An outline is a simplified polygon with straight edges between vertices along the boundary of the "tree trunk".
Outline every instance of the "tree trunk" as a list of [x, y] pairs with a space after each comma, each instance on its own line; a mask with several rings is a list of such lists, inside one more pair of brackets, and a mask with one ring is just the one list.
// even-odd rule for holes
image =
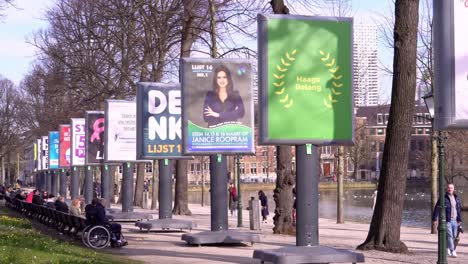
[[[292, 171], [292, 148], [289, 146], [277, 146], [277, 174], [276, 185], [273, 196], [276, 206], [274, 219], [274, 226], [273, 230], [274, 234], [286, 234], [295, 233], [295, 228], [293, 225], [292, 213], [293, 201], [293, 194], [292, 190], [295, 185], [295, 176]], [[289, 10], [285, 5], [283, 0], [272, 0], [270, 3], [275, 14], [289, 14]]]
[[143, 205], [143, 193], [144, 189], [145, 171], [145, 163], [138, 163], [137, 166], [137, 176], [135, 186], [134, 202], [134, 206], [137, 206], [142, 207]]
[[358, 180], [358, 168], [359, 164], [355, 161], [353, 163], [354, 170], [352, 176], [353, 174], [352, 178], [356, 181]]
[[157, 190], [158, 184], [158, 163], [157, 161], [153, 161], [153, 165], [152, 182], [152, 188], [151, 193], [152, 191], [152, 197], [151, 210], [155, 210], [157, 209], [158, 195], [158, 188]]
[[[176, 176], [175, 174], [176, 182], [174, 203], [173, 214], [182, 215], [191, 215], [191, 212], [188, 208], [188, 185], [187, 164], [187, 160], [178, 160], [176, 163]], [[193, 24], [195, 16], [194, 11], [195, 1], [191, 0], [183, 0], [184, 12], [184, 21], [182, 30], [181, 35], [181, 44], [180, 57], [190, 57], [191, 49], [197, 37], [197, 33]]]
[[180, 175], [179, 176], [176, 182], [175, 191], [174, 207], [172, 213], [176, 215], [191, 215], [191, 212], [188, 207], [188, 189], [187, 166], [187, 160], [178, 160], [176, 163], [176, 175]]
[[[431, 193], [431, 214], [432, 216], [432, 212], [435, 208], [438, 198], [438, 164], [437, 140], [437, 138], [436, 131], [432, 130], [431, 141]], [[437, 226], [432, 224], [431, 225], [431, 234], [436, 234], [437, 232]]]
[[292, 166], [292, 150], [290, 146], [277, 146], [277, 175], [276, 186], [273, 197], [276, 205], [274, 219], [274, 226], [273, 230], [274, 234], [290, 234], [295, 232], [295, 229], [293, 225], [292, 212], [293, 203], [294, 203], [292, 190], [295, 185], [295, 175], [293, 175]]
[[338, 147], [338, 169], [337, 190], [337, 224], [343, 224], [344, 222], [343, 207], [343, 183], [345, 167], [344, 164], [344, 148], [345, 147], [342, 146]]
[[418, 13], [419, 0], [396, 0], [395, 5], [394, 50], [392, 93], [389, 120], [387, 130], [383, 155], [383, 159], [378, 188], [377, 200], [368, 235], [364, 243], [357, 247], [362, 250], [369, 250], [373, 249], [398, 253], [407, 252], [407, 247], [400, 239], [400, 230], [405, 193], [410, 141], [414, 111], [414, 104], [416, 81], [416, 69]]

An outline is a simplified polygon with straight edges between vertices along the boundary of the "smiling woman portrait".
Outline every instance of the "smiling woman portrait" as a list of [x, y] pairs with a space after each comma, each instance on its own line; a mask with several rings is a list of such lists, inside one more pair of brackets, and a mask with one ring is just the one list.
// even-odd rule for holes
[[208, 123], [208, 127], [213, 127], [227, 123], [238, 123], [238, 119], [243, 118], [245, 111], [242, 99], [238, 91], [234, 90], [234, 85], [232, 80], [231, 73], [228, 68], [223, 65], [221, 65], [215, 68], [213, 76], [213, 89], [207, 92], [204, 103], [203, 112], [204, 121]]

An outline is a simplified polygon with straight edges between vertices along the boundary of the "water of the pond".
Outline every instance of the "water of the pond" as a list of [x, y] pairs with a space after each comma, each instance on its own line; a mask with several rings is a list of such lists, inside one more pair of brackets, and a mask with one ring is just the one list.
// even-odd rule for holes
[[[423, 227], [430, 227], [431, 223], [430, 197], [430, 193], [429, 189], [413, 188], [407, 188], [405, 195], [405, 200], [402, 223], [404, 226]], [[344, 203], [345, 221], [351, 221], [365, 223], [370, 223], [372, 215], [373, 195], [375, 190], [346, 190], [344, 193]], [[336, 209], [337, 193], [333, 190], [324, 190], [319, 192], [319, 213], [320, 217], [325, 218], [336, 219]], [[247, 207], [251, 196], [257, 196], [256, 192], [242, 192], [243, 209]], [[270, 210], [270, 218], [274, 212], [275, 204], [272, 196], [274, 191], [265, 191], [268, 197], [268, 201]], [[201, 203], [201, 193], [189, 192], [189, 203]], [[205, 192], [205, 203], [209, 206], [209, 192]], [[463, 219], [468, 221], [468, 211], [463, 211]]]

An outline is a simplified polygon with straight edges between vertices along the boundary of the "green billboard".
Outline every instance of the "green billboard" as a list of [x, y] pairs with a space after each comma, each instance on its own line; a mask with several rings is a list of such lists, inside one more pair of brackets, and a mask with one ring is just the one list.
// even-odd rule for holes
[[270, 16], [258, 15], [259, 81], [260, 135], [259, 140], [261, 144], [335, 144], [348, 145], [353, 144], [353, 84], [352, 37], [352, 18], [333, 18], [298, 16], [268, 15]]

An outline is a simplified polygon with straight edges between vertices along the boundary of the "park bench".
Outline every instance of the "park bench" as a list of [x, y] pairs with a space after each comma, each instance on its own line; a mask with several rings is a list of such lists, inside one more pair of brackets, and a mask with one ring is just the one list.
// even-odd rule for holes
[[98, 249], [106, 247], [110, 242], [110, 232], [107, 227], [98, 225], [87, 225], [84, 218], [68, 214], [45, 206], [28, 203], [22, 200], [14, 199], [4, 195], [5, 201], [5, 205], [6, 207], [16, 211], [22, 215], [28, 218], [49, 226], [54, 227], [62, 233], [67, 234], [77, 239], [81, 239], [86, 246]]

